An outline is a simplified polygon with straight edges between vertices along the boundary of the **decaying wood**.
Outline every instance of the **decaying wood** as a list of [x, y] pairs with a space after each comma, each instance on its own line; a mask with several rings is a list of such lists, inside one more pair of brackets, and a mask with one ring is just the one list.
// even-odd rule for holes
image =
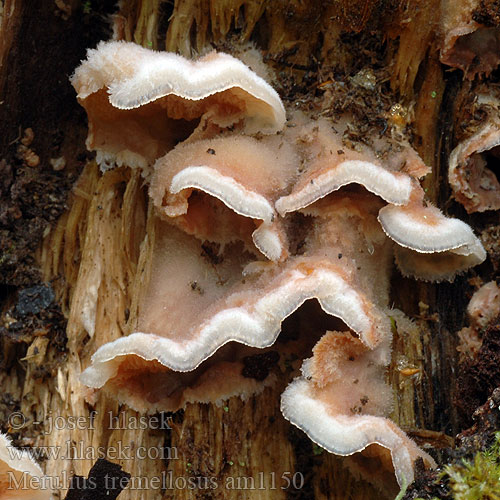
[[[167, 49], [187, 55], [204, 51], [209, 43], [226, 49], [251, 40], [264, 50], [265, 59], [277, 74], [286, 100], [304, 102], [337, 73], [350, 69], [354, 72], [373, 63], [393, 88], [386, 121], [412, 127], [415, 147], [433, 171], [424, 183], [429, 199], [443, 206], [450, 193], [443, 181], [446, 155], [452, 146], [442, 137], [452, 135], [452, 103], [445, 92], [460, 92], [459, 79], [447, 79], [436, 55], [435, 25], [439, 2], [392, 2], [375, 1], [339, 2], [240, 0], [175, 0], [173, 4], [156, 0], [123, 1], [118, 12], [108, 5], [98, 12], [92, 2], [35, 2], [4, 0], [0, 29], [0, 90], [1, 156], [14, 164], [19, 131], [31, 126], [36, 136], [33, 148], [41, 157], [40, 170], [51, 170], [50, 158], [65, 157], [66, 168], [54, 181], [71, 185], [63, 215], [47, 222], [36, 254], [42, 281], [52, 283], [61, 312], [67, 319], [67, 348], [58, 350], [45, 335], [35, 336], [27, 346], [5, 339], [0, 378], [4, 400], [1, 407], [2, 429], [35, 448], [52, 447], [61, 456], [43, 461], [46, 475], [63, 480], [55, 488], [63, 499], [71, 474], [87, 475], [99, 452], [122, 446], [128, 456], [108, 457], [132, 475], [131, 486], [120, 499], [194, 498], [190, 483], [198, 486], [196, 497], [275, 499], [285, 498], [372, 499], [381, 497], [374, 487], [349, 473], [343, 460], [313, 446], [307, 437], [284, 420], [279, 410], [279, 396], [293, 372], [282, 373], [276, 385], [245, 401], [233, 397], [223, 406], [193, 404], [173, 415], [165, 415], [167, 429], [110, 428], [117, 416], [129, 423], [142, 416], [100, 393], [86, 395], [78, 377], [98, 346], [132, 332], [137, 318], [137, 288], [146, 278], [154, 240], [152, 212], [140, 174], [124, 167], [104, 173], [84, 153], [85, 122], [76, 102], [68, 111], [66, 101], [53, 105], [60, 84], [69, 99], [68, 77], [87, 47], [112, 34], [102, 20], [113, 12], [114, 36], [156, 49]], [[471, 288], [464, 276], [452, 284], [428, 285], [395, 276], [393, 288], [394, 303], [416, 322], [394, 329], [393, 360], [389, 378], [397, 396], [392, 418], [420, 443], [441, 448], [461, 427], [452, 402], [455, 394], [456, 340], [453, 334], [463, 323], [463, 314]], [[88, 290], [96, 292], [95, 335], [89, 337], [82, 323], [82, 310], [88, 310]], [[37, 73], [30, 74], [29, 67], [66, 57], [58, 72], [37, 82]], [[64, 422], [83, 416], [85, 424], [79, 429], [64, 428], [50, 432], [50, 417], [60, 416]], [[2, 326], [9, 327], [8, 310], [15, 304], [14, 289], [4, 289]], [[27, 420], [23, 429], [9, 428], [8, 415], [20, 410]], [[164, 479], [164, 488], [144, 488], [155, 477]], [[99, 22], [101, 26], [91, 37], [82, 36], [87, 27]], [[294, 475], [301, 488], [281, 489]], [[25, 48], [39, 42], [39, 50], [27, 59]], [[34, 95], [18, 94], [29, 85], [35, 86]], [[74, 458], [68, 457], [66, 447], [76, 446]], [[134, 459], [138, 449], [147, 455], [143, 460]], [[63, 43], [69, 44], [55, 56], [52, 52]], [[485, 281], [492, 269], [480, 270]], [[63, 134], [56, 148], [53, 144], [58, 133]], [[293, 367], [297, 375], [301, 359]], [[44, 72], [55, 71], [44, 64]]]

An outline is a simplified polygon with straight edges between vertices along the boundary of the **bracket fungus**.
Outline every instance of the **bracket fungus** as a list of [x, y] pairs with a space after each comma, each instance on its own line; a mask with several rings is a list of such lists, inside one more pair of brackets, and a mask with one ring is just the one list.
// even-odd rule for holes
[[86, 110], [89, 120], [88, 149], [97, 151], [97, 160], [102, 168], [117, 165], [126, 165], [145, 169], [179, 142], [186, 139], [199, 127], [199, 135], [211, 124], [217, 128], [237, 127], [248, 133], [274, 133], [283, 127], [285, 120], [285, 112], [279, 96], [271, 86], [237, 59], [227, 54], [211, 53], [194, 62], [172, 53], [156, 52], [132, 43], [115, 41], [100, 43], [97, 48], [88, 51], [87, 59], [76, 69], [71, 80], [77, 92], [79, 101]]
[[500, 184], [499, 180], [500, 172], [498, 165], [500, 150], [500, 102], [496, 97], [482, 95], [477, 97], [476, 103], [479, 107], [484, 108], [486, 115], [478, 129], [469, 137], [461, 142], [452, 152], [449, 159], [449, 165], [448, 178], [456, 199], [462, 204], [469, 213], [500, 209]]
[[384, 417], [392, 398], [389, 388], [383, 381], [383, 372], [390, 359], [389, 339], [385, 339], [377, 348], [370, 350], [348, 332], [327, 332], [313, 349], [313, 357], [305, 361], [302, 367], [302, 376], [295, 379], [286, 389], [281, 398], [281, 410], [286, 418], [300, 427], [315, 442], [330, 452], [344, 456], [359, 452], [370, 446], [372, 454], [384, 461], [384, 454], [390, 453], [399, 485], [407, 484], [413, 477], [413, 462], [420, 457], [427, 466], [435, 467], [435, 461], [420, 449], [391, 421]]
[[460, 340], [457, 350], [460, 352], [460, 358], [463, 363], [467, 358], [472, 359], [476, 357], [483, 343], [483, 336], [488, 327], [493, 326], [496, 319], [500, 317], [500, 288], [494, 280], [483, 285], [475, 291], [467, 307], [467, 315], [469, 326], [462, 328], [457, 334]]
[[477, 75], [489, 75], [500, 63], [500, 29], [488, 15], [481, 15], [481, 8], [485, 4], [478, 0], [465, 0], [458, 2], [454, 0], [443, 0], [441, 5], [442, 19], [442, 41], [440, 51], [440, 58], [442, 63], [463, 70], [466, 77], [471, 80]]
[[433, 281], [452, 280], [458, 273], [483, 262], [486, 257], [486, 253], [480, 241], [474, 234], [469, 226], [460, 220], [445, 217], [437, 208], [429, 204], [425, 206], [420, 203], [413, 203], [403, 207], [389, 205], [381, 209], [379, 213], [379, 220], [386, 234], [398, 244], [395, 250], [396, 263], [403, 274], [412, 276], [425, 280]]
[[484, 285], [475, 292], [470, 301], [467, 308], [467, 313], [472, 326], [479, 330], [484, 328], [494, 321], [500, 314], [500, 288], [494, 280]]
[[[306, 168], [301, 174], [289, 195], [281, 197], [275, 204], [281, 216], [307, 206], [342, 187], [353, 183], [361, 185], [367, 190], [379, 196], [387, 202], [397, 205], [403, 205], [409, 203], [413, 188], [412, 177], [400, 171], [403, 167], [408, 172], [418, 172], [419, 177], [429, 171], [418, 156], [410, 147], [405, 145], [395, 152], [386, 144], [377, 139], [375, 149], [361, 143], [356, 143], [356, 149], [352, 149], [344, 145], [343, 136], [348, 130], [348, 118], [344, 117], [335, 124], [334, 130], [325, 119], [310, 123], [303, 123], [301, 127], [288, 133], [301, 150]], [[294, 119], [299, 122], [304, 122], [305, 118], [295, 113]]]
[[28, 451], [15, 448], [12, 444], [10, 438], [3, 434], [0, 434], [0, 500], [49, 500], [53, 497], [40, 467]]
[[[200, 238], [222, 245], [232, 242], [236, 238], [243, 238], [251, 249], [251, 241], [270, 260], [283, 260], [286, 256], [284, 233], [276, 220], [277, 215], [274, 205], [277, 198], [282, 194], [297, 175], [298, 159], [290, 144], [281, 136], [265, 137], [260, 140], [250, 137], [231, 134], [223, 137], [196, 141], [180, 145], [156, 162], [150, 190], [151, 198], [161, 213], [185, 231]], [[227, 209], [214, 199], [208, 201], [200, 192], [221, 201]], [[208, 220], [217, 220], [218, 224], [210, 224]], [[199, 193], [191, 199], [195, 188]]]
[[[283, 415], [329, 451], [344, 455], [375, 447], [377, 456], [390, 454], [399, 484], [413, 480], [413, 461], [420, 456], [428, 466], [434, 463], [387, 416], [391, 408], [391, 395], [383, 379], [390, 358], [389, 282], [394, 252], [402, 272], [433, 280], [447, 279], [484, 259], [483, 247], [466, 224], [445, 217], [438, 209], [423, 204], [424, 193], [417, 180], [429, 170], [408, 144], [374, 136], [356, 144], [346, 140], [349, 118], [312, 120], [304, 114], [294, 113], [288, 128], [284, 126], [284, 108], [274, 90], [236, 59], [222, 54], [210, 55], [194, 63], [170, 54], [155, 53], [129, 44], [113, 42], [100, 45], [76, 71], [72, 81], [89, 116], [89, 146], [115, 162], [154, 170], [147, 178], [152, 209], [147, 240], [150, 250], [145, 278], [137, 292], [138, 314], [135, 332], [99, 347], [81, 378], [91, 388], [109, 391], [121, 401], [140, 411], [175, 410], [191, 401], [216, 402], [233, 395], [247, 396], [274, 382], [272, 373], [257, 377], [244, 377], [245, 360], [258, 349], [272, 360], [277, 371], [281, 354], [292, 351], [302, 359], [312, 349], [312, 358], [304, 362], [302, 376], [292, 382], [282, 397]], [[280, 342], [279, 335], [287, 317], [308, 301], [316, 300], [328, 321], [312, 335], [308, 332], [290, 343]], [[181, 138], [154, 124], [174, 119], [198, 120], [205, 112], [214, 125]], [[120, 145], [108, 130], [133, 130], [141, 135], [141, 149], [129, 141]], [[147, 108], [154, 120], [144, 120], [140, 110]]]

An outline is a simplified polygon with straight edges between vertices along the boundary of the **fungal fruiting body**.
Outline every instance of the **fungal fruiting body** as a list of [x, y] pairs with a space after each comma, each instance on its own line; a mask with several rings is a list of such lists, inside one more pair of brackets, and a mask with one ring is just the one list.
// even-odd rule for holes
[[492, 23], [493, 19], [486, 20], [488, 16], [481, 16], [481, 9], [485, 5], [478, 0], [463, 0], [459, 2], [452, 0], [441, 0], [441, 34], [442, 38], [440, 50], [440, 58], [442, 63], [463, 70], [466, 77], [472, 80], [475, 75], [489, 75], [500, 63], [499, 51], [500, 47], [500, 28]]
[[467, 307], [467, 313], [471, 326], [479, 330], [483, 329], [493, 322], [496, 318], [500, 316], [500, 288], [494, 280], [480, 287], [473, 295]]
[[[314, 120], [296, 112], [285, 129], [283, 106], [270, 86], [228, 55], [213, 54], [193, 64], [172, 55], [153, 53], [126, 43], [101, 44], [76, 71], [73, 81], [92, 124], [112, 115], [144, 125], [139, 116], [153, 105], [158, 116], [190, 119], [205, 117], [180, 145], [165, 129], [142, 127], [140, 133], [156, 139], [150, 155], [127, 142], [122, 146], [92, 125], [88, 145], [118, 163], [142, 156], [133, 166], [147, 166], [150, 200], [153, 206], [148, 271], [138, 293], [139, 314], [134, 333], [99, 347], [81, 378], [85, 385], [110, 391], [120, 400], [141, 411], [175, 410], [192, 401], [218, 401], [233, 395], [249, 396], [272, 382], [286, 352], [303, 357], [312, 350], [312, 358], [304, 361], [302, 376], [294, 380], [282, 395], [282, 414], [328, 451], [346, 456], [361, 450], [390, 455], [399, 484], [413, 480], [413, 461], [420, 456], [431, 467], [435, 462], [386, 417], [391, 408], [390, 392], [383, 379], [390, 358], [389, 279], [393, 255], [403, 273], [430, 280], [447, 279], [484, 259], [484, 249], [466, 224], [445, 217], [437, 208], [426, 206], [418, 178], [428, 170], [409, 145], [374, 136], [355, 144], [344, 140], [350, 118], [345, 116], [336, 121]], [[300, 327], [303, 334], [281, 341], [279, 335], [287, 317], [311, 299], [319, 305], [319, 312]], [[249, 360], [260, 356], [266, 370], [248, 370]], [[99, 93], [101, 110], [88, 104], [86, 98]], [[182, 93], [170, 80], [173, 75], [189, 89]]]
[[33, 458], [28, 451], [15, 448], [12, 444], [10, 438], [3, 434], [0, 434], [0, 500], [49, 500], [52, 498], [49, 483], [45, 477], [40, 467]]
[[135, 44], [115, 41], [106, 43], [101, 42], [96, 49], [89, 50], [87, 59], [77, 68], [71, 80], [77, 92], [79, 101], [86, 110], [89, 119], [88, 148], [97, 152], [97, 162], [104, 168], [116, 165], [139, 167], [145, 170], [179, 142], [185, 140], [195, 132], [202, 135], [209, 124], [218, 128], [236, 127], [246, 132], [274, 133], [283, 127], [285, 119], [284, 108], [278, 95], [273, 88], [240, 61], [227, 54], [212, 53], [194, 62], [174, 54], [149, 50]]
[[460, 339], [460, 343], [457, 349], [462, 360], [467, 357], [474, 358], [477, 354], [483, 343], [482, 334], [489, 326], [493, 325], [495, 320], [500, 317], [500, 288], [495, 281], [491, 281], [480, 287], [473, 295], [467, 307], [467, 314], [469, 326], [461, 329], [457, 334]]
[[333, 453], [345, 456], [361, 451], [369, 446], [373, 448], [372, 452], [382, 457], [386, 452], [390, 453], [399, 485], [404, 484], [413, 478], [413, 462], [418, 458], [423, 459], [427, 466], [435, 466], [433, 459], [421, 450], [390, 420], [385, 417], [387, 408], [391, 406], [392, 397], [389, 387], [383, 382], [383, 373], [390, 356], [390, 349], [386, 344], [391, 340], [387, 338], [375, 349], [368, 349], [348, 332], [327, 332], [313, 349], [313, 357], [305, 361], [302, 367], [302, 376], [294, 380], [283, 393], [281, 401], [281, 409], [285, 417], [305, 431], [312, 440]]
[[482, 245], [469, 226], [460, 220], [445, 217], [438, 209], [430, 205], [425, 207], [418, 203], [403, 207], [387, 206], [381, 209], [379, 213], [379, 219], [386, 234], [398, 244], [394, 251], [397, 265], [404, 275], [414, 276], [424, 280], [434, 281], [451, 280], [459, 273], [484, 261], [486, 257], [486, 253]]
[[[254, 248], [271, 260], [283, 260], [286, 256], [286, 244], [274, 205], [277, 198], [284, 193], [297, 174], [297, 156], [290, 144], [280, 136], [264, 137], [259, 140], [241, 135], [227, 134], [222, 137], [196, 141], [180, 145], [156, 162], [150, 192], [151, 197], [160, 214], [190, 234], [196, 234], [198, 238], [224, 245], [235, 240], [243, 240], [251, 252]], [[217, 224], [211, 224], [209, 220], [217, 220]], [[193, 196], [193, 190], [198, 191], [199, 195]]]
[[479, 95], [476, 99], [476, 106], [485, 113], [485, 117], [472, 135], [460, 142], [450, 155], [449, 164], [448, 180], [453, 190], [455, 198], [462, 204], [469, 213], [500, 209], [500, 183], [497, 177], [498, 173], [497, 163], [500, 152], [500, 101], [494, 96]]
[[301, 173], [289, 194], [280, 198], [275, 205], [281, 216], [307, 206], [344, 186], [352, 184], [360, 184], [367, 190], [377, 195], [386, 201], [396, 205], [404, 205], [408, 203], [413, 189], [411, 177], [400, 171], [403, 167], [409, 170], [422, 170], [422, 161], [409, 147], [400, 148], [400, 151], [392, 151], [387, 144], [379, 144], [381, 150], [378, 156], [383, 156], [382, 163], [373, 149], [363, 143], [356, 143], [356, 150], [344, 146], [343, 136], [348, 131], [349, 117], [344, 117], [335, 123], [333, 132], [331, 124], [325, 121], [309, 122], [302, 116], [297, 114], [294, 118], [302, 126], [286, 132], [292, 142], [301, 146], [305, 169]]
[[[93, 364], [84, 375], [87, 383], [102, 386], [126, 368], [127, 356], [131, 354], [150, 360], [156, 360], [174, 371], [189, 371], [195, 369], [223, 345], [231, 341], [236, 341], [250, 346], [263, 348], [274, 344], [279, 333], [281, 322], [307, 300], [316, 298], [326, 313], [339, 318], [354, 331], [367, 346], [373, 347], [389, 332], [389, 323], [378, 302], [384, 301], [370, 292], [370, 279], [377, 280], [376, 272], [380, 274], [381, 294], [387, 281], [384, 275], [389, 263], [386, 241], [380, 228], [376, 228], [379, 238], [372, 238], [368, 243], [354, 231], [348, 229], [350, 215], [338, 218], [337, 224], [328, 219], [316, 221], [316, 226], [304, 238], [302, 245], [303, 254], [289, 257], [283, 264], [271, 265], [242, 250], [240, 245], [227, 245], [225, 251], [213, 258], [203, 254], [202, 242], [160, 221], [157, 222], [156, 244], [151, 265], [155, 271], [145, 289], [138, 328], [143, 333], [135, 333], [104, 346], [94, 355]], [[357, 275], [357, 268], [363, 261], [352, 258], [349, 246], [364, 245], [371, 261], [370, 249], [379, 263], [377, 270], [365, 269], [365, 276]], [[109, 366], [113, 366], [113, 374], [104, 376]], [[146, 405], [158, 404], [158, 400], [150, 399]], [[351, 204], [352, 200], [340, 200], [339, 204]], [[372, 224], [377, 222], [372, 214]]]

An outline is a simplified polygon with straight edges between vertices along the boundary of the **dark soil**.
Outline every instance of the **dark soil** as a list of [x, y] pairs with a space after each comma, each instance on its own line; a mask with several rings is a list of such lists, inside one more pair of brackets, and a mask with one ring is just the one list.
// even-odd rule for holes
[[467, 359], [459, 368], [456, 403], [460, 417], [467, 428], [473, 424], [473, 414], [476, 409], [486, 401], [488, 397], [496, 387], [500, 387], [500, 318], [496, 325], [489, 327], [483, 334], [482, 345], [477, 356], [473, 359]]
[[500, 25], [500, 0], [481, 0], [477, 9], [473, 13], [472, 17], [474, 21], [487, 27], [494, 27]]
[[[46, 230], [55, 223], [66, 207], [66, 198], [87, 157], [84, 143], [87, 131], [85, 113], [77, 102], [69, 77], [85, 55], [87, 48], [95, 46], [99, 40], [108, 38], [110, 34], [108, 15], [115, 10], [115, 1], [92, 2], [97, 6], [87, 11], [83, 5], [68, 17], [51, 2], [35, 0], [30, 2], [18, 2], [13, 16], [14, 36], [6, 62], [6, 77], [0, 90], [0, 229], [0, 288], [0, 297], [8, 291], [5, 286], [28, 286], [39, 282], [40, 278], [33, 254]], [[49, 161], [64, 157], [65, 167], [57, 172]], [[32, 141], [23, 136], [28, 127], [34, 132]], [[33, 155], [37, 156], [40, 161], [33, 161]]]
[[0, 287], [11, 286], [27, 286], [40, 282], [40, 275], [34, 259], [34, 253], [40, 243], [45, 230], [55, 223], [66, 207], [66, 197], [74, 177], [56, 172], [42, 166], [29, 167], [24, 160], [14, 157], [11, 164], [1, 159], [0, 167]]
[[243, 359], [244, 367], [242, 371], [242, 376], [248, 378], [252, 378], [259, 381], [265, 380], [274, 366], [278, 363], [280, 356], [277, 351], [272, 350], [264, 353], [251, 356], [247, 356]]
[[[42, 380], [55, 375], [59, 364], [64, 362], [66, 354], [66, 321], [56, 300], [51, 284], [43, 283], [34, 254], [42, 240], [67, 208], [67, 196], [88, 157], [85, 145], [87, 126], [85, 114], [76, 99], [69, 77], [84, 57], [87, 49], [110, 36], [109, 14], [115, 11], [115, 0], [92, 2], [92, 10], [85, 7], [89, 2], [75, 2], [81, 6], [69, 15], [63, 12], [51, 1], [34, 0], [15, 2], [9, 18], [12, 40], [0, 77], [0, 371], [17, 372], [22, 377], [26, 369], [24, 358], [29, 345], [39, 337], [49, 338], [46, 348], [51, 354], [31, 373]], [[0, 398], [0, 421], [6, 424], [8, 415], [20, 409], [20, 400], [5, 392]], [[26, 445], [22, 437], [13, 433], [14, 445]]]

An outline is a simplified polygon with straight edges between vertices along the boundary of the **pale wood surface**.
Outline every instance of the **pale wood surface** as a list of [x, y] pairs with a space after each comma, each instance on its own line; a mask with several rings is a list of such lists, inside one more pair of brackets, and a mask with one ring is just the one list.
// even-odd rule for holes
[[[68, 316], [68, 350], [64, 357], [49, 345], [41, 353], [0, 373], [2, 391], [21, 401], [21, 409], [29, 422], [22, 435], [35, 446], [65, 447], [67, 442], [82, 443], [87, 450], [107, 449], [120, 443], [133, 449], [162, 450], [171, 459], [117, 460], [139, 486], [140, 478], [167, 477], [167, 484], [175, 487], [164, 492], [136, 489], [121, 493], [122, 500], [169, 498], [246, 498], [250, 499], [321, 498], [333, 500], [382, 498], [369, 484], [353, 477], [343, 466], [344, 460], [317, 449], [304, 435], [283, 419], [279, 410], [279, 396], [291, 375], [285, 373], [275, 386], [246, 401], [234, 397], [221, 407], [192, 404], [169, 420], [171, 430], [109, 430], [108, 414], [138, 417], [134, 411], [118, 406], [113, 399], [98, 392], [91, 406], [86, 402], [78, 376], [97, 346], [130, 332], [135, 320], [134, 285], [145, 277], [147, 257], [152, 242], [148, 232], [149, 210], [141, 177], [124, 168], [101, 175], [94, 164], [88, 163], [68, 200], [68, 210], [47, 234], [37, 254], [44, 280], [52, 282], [64, 313]], [[288, 51], [293, 52], [277, 70], [301, 80], [317, 58], [331, 66], [336, 57], [342, 66], [351, 56], [339, 41], [340, 29], [331, 12], [319, 2], [238, 0], [176, 0], [173, 9], [158, 0], [139, 0], [125, 3], [115, 23], [119, 37], [154, 47], [187, 52], [192, 42], [184, 34], [195, 18], [194, 38], [196, 50], [212, 40], [223, 45], [235, 24], [245, 21], [239, 37], [248, 41], [254, 31], [268, 34], [267, 55], [276, 62]], [[456, 340], [453, 334], [463, 321], [466, 281], [460, 278], [454, 285], [418, 284], [395, 276], [393, 291], [395, 304], [416, 320], [416, 329], [395, 332], [390, 380], [395, 390], [394, 420], [409, 432], [425, 429], [452, 434], [457, 431], [457, 419], [452, 406]], [[448, 131], [440, 117], [446, 85], [442, 69], [436, 58], [432, 33], [422, 33], [419, 24], [408, 22], [399, 30], [393, 24], [388, 32], [387, 66], [400, 103], [414, 113], [407, 121], [413, 125], [416, 148], [434, 171], [426, 182], [429, 198], [438, 202], [443, 200], [441, 134]], [[4, 16], [10, 12], [8, 22], [3, 21], [0, 34], [0, 83], [4, 88], [17, 83], [6, 80], [8, 49], [14, 59], [28, 38], [22, 25], [37, 7], [24, 0], [4, 0]], [[94, 338], [89, 339], [80, 322], [79, 313], [85, 289], [97, 278], [101, 280]], [[86, 475], [95, 457], [48, 460], [43, 465], [48, 476], [60, 477], [74, 473]], [[81, 429], [64, 429], [47, 434], [46, 415], [89, 418], [93, 411], [96, 419]], [[282, 490], [282, 473], [291, 477], [296, 473], [303, 474], [304, 484], [300, 491]], [[370, 1], [353, 3], [360, 11], [358, 30], [375, 16]], [[183, 483], [190, 478], [204, 478], [211, 484], [195, 493]], [[43, 364], [57, 367], [48, 378], [38, 379], [32, 373]], [[435, 2], [429, 2], [418, 14], [426, 21], [431, 20]], [[37, 133], [42, 133], [44, 117], [32, 125]], [[76, 9], [69, 17], [79, 15], [78, 3], [64, 2]], [[419, 67], [419, 90], [414, 94], [414, 83]], [[83, 150], [82, 134], [73, 148]], [[15, 78], [30, 78], [26, 73], [18, 72]], [[384, 29], [384, 21], [378, 19], [378, 29]], [[319, 65], [318, 78], [326, 81]], [[45, 421], [44, 425], [34, 425], [29, 421]], [[399, 48], [394, 42], [402, 32]], [[7, 123], [12, 128], [15, 117]], [[36, 40], [38, 32], [29, 34]]]

